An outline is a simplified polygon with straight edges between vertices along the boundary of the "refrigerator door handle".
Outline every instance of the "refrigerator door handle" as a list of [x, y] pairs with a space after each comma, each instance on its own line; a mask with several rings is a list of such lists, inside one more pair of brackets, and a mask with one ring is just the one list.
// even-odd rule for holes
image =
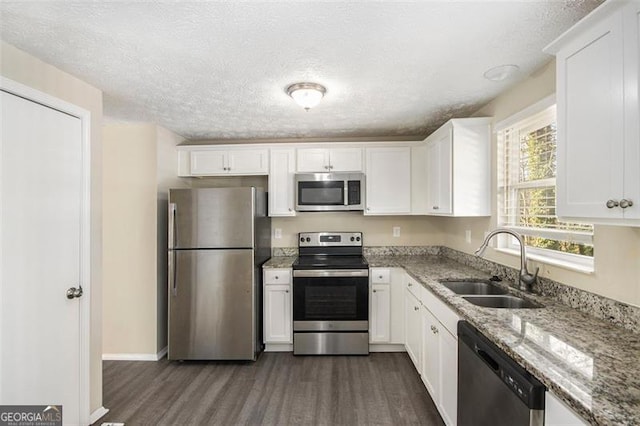
[[169, 203], [169, 212], [168, 216], [169, 224], [168, 228], [169, 230], [168, 240], [170, 252], [169, 261], [169, 269], [168, 274], [171, 281], [170, 286], [173, 297], [177, 296], [177, 275], [176, 252], [175, 248], [177, 239], [176, 216], [177, 207], [175, 203]]

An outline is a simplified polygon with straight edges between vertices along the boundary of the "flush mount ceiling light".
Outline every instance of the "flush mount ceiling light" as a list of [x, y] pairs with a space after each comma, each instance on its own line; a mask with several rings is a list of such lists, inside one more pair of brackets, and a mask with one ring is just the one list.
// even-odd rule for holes
[[511, 64], [501, 65], [490, 69], [484, 73], [484, 77], [491, 81], [503, 81], [515, 75], [519, 70], [519, 66]]
[[318, 104], [321, 100], [326, 92], [326, 88], [320, 84], [314, 83], [303, 82], [293, 84], [287, 87], [286, 91], [289, 96], [294, 99], [295, 102], [301, 106], [307, 111]]

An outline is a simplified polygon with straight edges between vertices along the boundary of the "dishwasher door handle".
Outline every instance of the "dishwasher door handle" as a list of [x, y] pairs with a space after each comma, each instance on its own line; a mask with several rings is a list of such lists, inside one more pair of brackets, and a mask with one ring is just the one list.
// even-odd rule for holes
[[476, 344], [474, 348], [474, 349], [476, 353], [494, 372], [498, 372], [500, 367], [499, 368], [499, 363], [491, 357], [491, 355], [485, 351], [479, 348], [477, 344]]

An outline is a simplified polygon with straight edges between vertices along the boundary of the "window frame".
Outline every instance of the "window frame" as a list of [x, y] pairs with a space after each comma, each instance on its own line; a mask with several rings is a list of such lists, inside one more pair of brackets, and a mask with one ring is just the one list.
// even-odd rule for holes
[[[510, 190], [515, 190], [527, 187], [542, 187], [543, 182], [551, 183], [555, 181], [556, 193], [557, 195], [557, 177], [541, 180], [537, 184], [523, 183], [505, 189], [504, 173], [515, 173], [504, 169], [504, 162], [505, 148], [501, 146], [500, 133], [520, 123], [525, 123], [533, 117], [556, 104], [555, 93], [508, 117], [494, 125], [494, 132], [498, 141], [496, 152], [497, 169], [498, 173], [496, 180], [496, 220], [497, 226], [509, 228], [524, 235], [553, 239], [563, 239], [552, 237], [571, 236], [570, 240], [580, 243], [594, 244], [593, 232], [558, 230], [550, 228], [543, 228], [537, 229], [503, 224], [506, 198], [505, 194]], [[595, 248], [594, 246], [594, 257], [540, 248], [526, 245], [527, 255], [530, 259], [572, 270], [587, 273], [594, 273]], [[520, 255], [520, 247], [516, 239], [508, 235], [503, 234], [498, 236], [494, 247], [497, 251], [516, 255]]]

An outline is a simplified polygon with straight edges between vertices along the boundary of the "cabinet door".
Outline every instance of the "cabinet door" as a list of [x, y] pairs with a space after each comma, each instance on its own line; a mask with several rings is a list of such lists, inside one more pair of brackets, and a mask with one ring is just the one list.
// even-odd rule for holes
[[428, 178], [427, 189], [428, 193], [427, 198], [428, 201], [427, 210], [430, 214], [452, 214], [452, 147], [453, 143], [451, 130], [441, 137], [429, 143], [427, 147], [427, 169]]
[[190, 154], [190, 174], [195, 176], [200, 175], [206, 175], [227, 174], [226, 159], [227, 155], [225, 151], [192, 151]]
[[437, 335], [438, 335], [440, 352], [440, 367], [439, 371], [440, 379], [440, 400], [439, 404], [440, 412], [444, 421], [448, 425], [456, 425], [457, 421], [457, 396], [458, 370], [457, 339], [451, 334], [443, 326], [439, 325]]
[[265, 343], [292, 343], [292, 318], [290, 285], [271, 285], [264, 285], [264, 339]]
[[440, 347], [438, 335], [438, 322], [431, 312], [424, 307], [421, 308], [422, 340], [422, 361], [421, 370], [422, 380], [436, 405], [440, 397], [440, 379], [439, 375], [440, 367]]
[[243, 175], [250, 175], [254, 174], [259, 175], [268, 173], [268, 150], [240, 150], [236, 151], [228, 151], [228, 158], [227, 167], [230, 174]]
[[420, 304], [416, 297], [406, 289], [405, 294], [405, 346], [408, 353], [417, 370], [420, 371], [421, 361], [420, 353], [421, 351], [421, 323]]
[[295, 151], [292, 149], [272, 149], [270, 153], [269, 182], [269, 216], [295, 216], [295, 200], [294, 183], [295, 161]]
[[380, 148], [366, 148], [366, 207], [365, 214], [372, 215], [411, 214], [411, 168], [410, 147], [384, 147]]
[[329, 172], [329, 154], [328, 150], [320, 148], [299, 148], [297, 151], [297, 172]]
[[545, 426], [585, 426], [588, 424], [572, 410], [563, 403], [560, 399], [550, 392], [546, 392], [545, 409]]
[[390, 284], [375, 284], [372, 286], [371, 301], [371, 313], [370, 336], [370, 343], [388, 343], [390, 340], [390, 309], [391, 305], [390, 288]]
[[349, 171], [358, 172], [362, 171], [363, 167], [363, 148], [336, 148], [334, 149], [329, 149], [329, 159], [330, 171], [335, 172]]
[[558, 120], [557, 137], [557, 214], [562, 217], [577, 217], [622, 218], [623, 210], [619, 208], [606, 208], [607, 200], [620, 200], [623, 196], [623, 119], [624, 115], [622, 14], [615, 13], [597, 24], [576, 38], [557, 54], [557, 116]]

